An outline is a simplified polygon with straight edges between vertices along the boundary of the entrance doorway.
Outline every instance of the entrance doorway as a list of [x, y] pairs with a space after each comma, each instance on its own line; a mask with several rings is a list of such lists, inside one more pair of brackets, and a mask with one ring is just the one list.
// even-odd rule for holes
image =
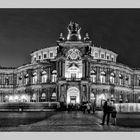
[[74, 104], [79, 104], [80, 102], [80, 92], [78, 88], [76, 87], [70, 87], [67, 91], [67, 104], [71, 103]]
[[75, 104], [76, 104], [76, 96], [70, 96], [70, 103]]

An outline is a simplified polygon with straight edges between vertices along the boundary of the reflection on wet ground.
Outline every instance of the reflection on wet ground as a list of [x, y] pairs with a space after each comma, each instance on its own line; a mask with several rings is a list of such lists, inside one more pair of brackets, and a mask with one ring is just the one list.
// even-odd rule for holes
[[[109, 126], [105, 124], [104, 127], [102, 124], [101, 126], [102, 118], [102, 112], [100, 111], [95, 112], [95, 114], [89, 114], [87, 113], [83, 114], [82, 112], [78, 111], [69, 111], [71, 112], [63, 111], [60, 111], [56, 112], [0, 112], [0, 131], [15, 131], [17, 132], [22, 131], [26, 131], [26, 132], [30, 131], [34, 131], [39, 132], [37, 131], [56, 132], [60, 131], [63, 132], [77, 132], [82, 131], [86, 132], [95, 131], [140, 131], [140, 127], [138, 128], [127, 127], [119, 126], [118, 125], [119, 122], [117, 121], [117, 126], [111, 125], [112, 121], [110, 119], [110, 123]], [[123, 118], [119, 117], [119, 113], [118, 115], [119, 119], [120, 122]], [[133, 123], [133, 121], [128, 119], [129, 123]]]
[[40, 121], [49, 117], [53, 115], [55, 113], [53, 112], [0, 112], [0, 127], [5, 127], [16, 126], [21, 125], [30, 124]]

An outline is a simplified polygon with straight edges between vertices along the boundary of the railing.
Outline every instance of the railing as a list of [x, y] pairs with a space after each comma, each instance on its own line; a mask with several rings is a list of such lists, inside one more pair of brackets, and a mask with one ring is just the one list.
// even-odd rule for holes
[[140, 103], [116, 103], [115, 105], [118, 112], [140, 112]]
[[81, 81], [81, 78], [66, 78], [66, 81]]

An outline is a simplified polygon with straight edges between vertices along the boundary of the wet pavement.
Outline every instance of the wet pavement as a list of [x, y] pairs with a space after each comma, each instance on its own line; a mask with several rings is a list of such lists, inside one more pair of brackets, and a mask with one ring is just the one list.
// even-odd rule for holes
[[28, 132], [29, 131], [38, 131], [51, 132], [49, 131], [56, 132], [80, 132], [78, 131], [90, 132], [95, 131], [93, 132], [100, 131], [140, 131], [140, 128], [130, 128], [122, 127], [110, 125], [109, 126], [105, 125], [104, 126], [100, 125], [101, 121], [101, 115], [103, 115], [99, 112], [93, 115], [94, 114], [84, 114], [81, 112], [76, 112], [72, 111], [74, 112], [57, 112], [53, 115], [50, 116], [43, 120], [30, 124], [21, 125], [14, 127], [0, 127], [0, 131], [14, 131], [19, 132], [24, 131]]
[[17, 126], [21, 125], [30, 124], [37, 122], [38, 122], [47, 118], [53, 115], [54, 114], [56, 113], [53, 111], [47, 112], [39, 111], [41, 112], [33, 111], [31, 112], [0, 112], [0, 128], [5, 127]]

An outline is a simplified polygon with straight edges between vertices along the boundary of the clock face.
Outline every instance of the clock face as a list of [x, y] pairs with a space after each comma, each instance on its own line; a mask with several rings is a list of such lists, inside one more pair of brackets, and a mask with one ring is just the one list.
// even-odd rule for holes
[[70, 49], [68, 53], [68, 57], [69, 55], [70, 59], [75, 60], [79, 57], [80, 57], [79, 54], [79, 50], [75, 49]]
[[77, 53], [76, 52], [72, 52], [70, 55], [71, 59], [77, 59]]

